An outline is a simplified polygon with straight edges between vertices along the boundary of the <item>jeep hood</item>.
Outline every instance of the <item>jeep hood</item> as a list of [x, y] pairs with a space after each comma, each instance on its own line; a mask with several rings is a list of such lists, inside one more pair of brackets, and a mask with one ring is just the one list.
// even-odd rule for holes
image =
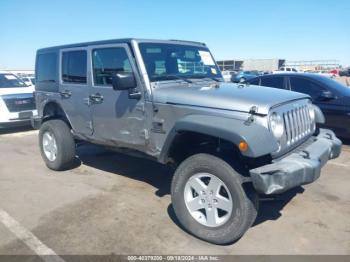
[[217, 87], [213, 84], [201, 85], [195, 83], [182, 85], [175, 81], [173, 84], [163, 84], [159, 85], [153, 89], [153, 98], [156, 103], [162, 103], [183, 105], [203, 107], [237, 111], [248, 112], [254, 106], [258, 107], [256, 113], [266, 115], [271, 108], [287, 102], [302, 99], [309, 98], [308, 95], [290, 91], [260, 86], [250, 85], [242, 85], [231, 83], [218, 83]]

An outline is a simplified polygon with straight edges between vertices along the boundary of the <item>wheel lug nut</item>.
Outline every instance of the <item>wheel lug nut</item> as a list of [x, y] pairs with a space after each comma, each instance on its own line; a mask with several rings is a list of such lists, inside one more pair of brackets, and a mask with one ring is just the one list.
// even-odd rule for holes
[[205, 200], [203, 199], [201, 199], [201, 203], [205, 203]]
[[213, 199], [213, 202], [216, 203], [218, 202], [217, 199]]

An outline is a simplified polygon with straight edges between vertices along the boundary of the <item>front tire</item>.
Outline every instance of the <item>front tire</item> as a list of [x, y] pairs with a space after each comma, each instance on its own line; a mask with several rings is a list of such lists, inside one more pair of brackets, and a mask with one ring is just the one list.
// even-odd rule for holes
[[75, 142], [73, 137], [68, 126], [64, 121], [59, 119], [55, 119], [44, 122], [41, 127], [39, 133], [39, 144], [42, 157], [48, 168], [56, 171], [60, 171], [65, 170], [69, 168], [73, 165], [75, 158]]
[[177, 169], [173, 178], [171, 187], [172, 203], [175, 213], [179, 221], [187, 231], [201, 239], [216, 244], [228, 244], [233, 242], [240, 238], [254, 222], [257, 214], [258, 206], [258, 196], [256, 192], [251, 190], [247, 192], [243, 189], [241, 176], [227, 163], [221, 159], [212, 155], [206, 154], [196, 154], [183, 161]]

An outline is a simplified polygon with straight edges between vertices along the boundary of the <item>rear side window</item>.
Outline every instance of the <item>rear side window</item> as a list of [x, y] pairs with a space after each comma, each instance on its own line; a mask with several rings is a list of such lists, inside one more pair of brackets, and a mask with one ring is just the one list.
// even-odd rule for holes
[[132, 67], [125, 48], [121, 47], [115, 47], [111, 48], [94, 49], [92, 55], [93, 69], [94, 85], [112, 85], [112, 76], [118, 73], [132, 73]]
[[40, 83], [41, 82], [56, 82], [57, 74], [56, 75], [57, 69], [57, 57], [56, 53], [47, 53], [45, 54], [39, 54], [37, 57], [36, 79], [36, 82]]
[[247, 81], [252, 85], [259, 85], [260, 82], [260, 78], [254, 78], [254, 79]]
[[87, 52], [83, 50], [78, 50], [80, 51], [73, 51], [63, 52], [62, 59], [62, 81], [65, 83], [86, 84], [87, 82]]
[[319, 97], [322, 91], [325, 91], [325, 88], [324, 88], [320, 85], [314, 82], [307, 79], [296, 77], [290, 77], [290, 79], [291, 87], [292, 91], [298, 92], [310, 95], [313, 99]]
[[265, 77], [261, 78], [261, 86], [274, 87], [272, 88], [284, 89], [284, 84], [283, 86], [284, 81], [284, 77], [280, 76], [275, 76], [271, 77]]

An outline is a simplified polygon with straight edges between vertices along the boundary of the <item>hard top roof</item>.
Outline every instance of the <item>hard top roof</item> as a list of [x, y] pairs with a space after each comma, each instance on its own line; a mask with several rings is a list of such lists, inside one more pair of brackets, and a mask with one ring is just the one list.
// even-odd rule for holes
[[167, 43], [176, 43], [189, 44], [201, 46], [205, 46], [205, 44], [200, 42], [181, 40], [161, 40], [147, 39], [127, 38], [121, 38], [123, 39], [119, 39], [103, 40], [99, 41], [85, 42], [73, 44], [63, 45], [44, 48], [38, 49], [38, 52], [41, 52], [50, 51], [62, 49], [71, 48], [83, 47], [93, 45], [99, 45], [110, 44], [125, 43], [129, 44], [130, 43], [134, 40], [137, 42], [146, 42]]

